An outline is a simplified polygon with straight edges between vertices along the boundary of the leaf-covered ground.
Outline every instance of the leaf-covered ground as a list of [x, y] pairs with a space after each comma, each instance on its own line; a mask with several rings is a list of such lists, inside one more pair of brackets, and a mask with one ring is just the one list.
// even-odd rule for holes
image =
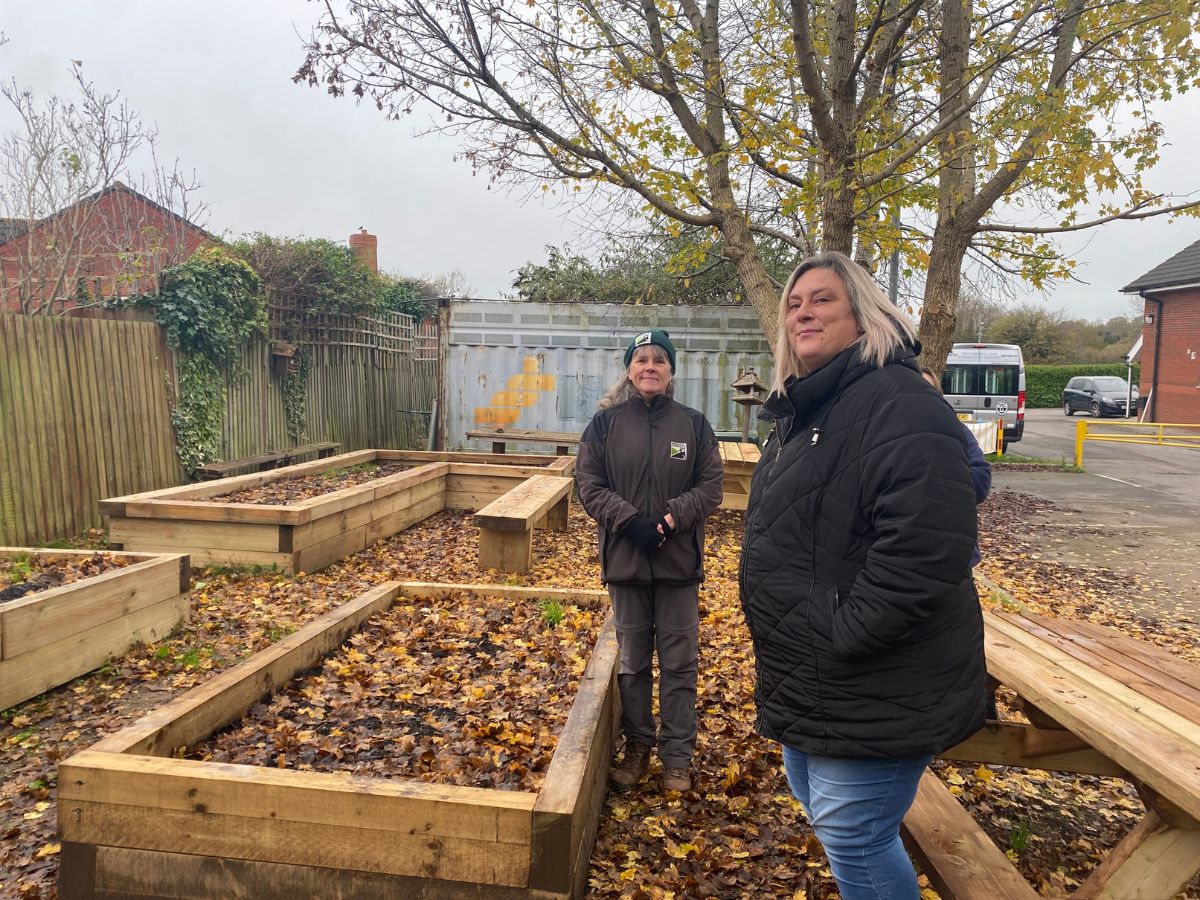
[[[447, 511], [323, 571], [294, 577], [213, 570], [195, 573], [193, 618], [166, 641], [134, 651], [99, 671], [1, 714], [0, 736], [0, 896], [52, 897], [59, 848], [54, 835], [54, 774], [57, 761], [265, 646], [377, 583], [390, 579], [533, 584], [593, 588], [599, 584], [594, 526], [575, 509], [568, 532], [537, 532], [532, 571], [524, 577], [477, 570], [477, 533], [468, 514]], [[701, 592], [700, 719], [694, 791], [666, 798], [658, 792], [656, 776], [628, 795], [608, 797], [592, 860], [591, 897], [829, 898], [837, 895], [823, 856], [786, 789], [776, 748], [753, 734], [753, 662], [735, 591], [741, 514], [722, 512], [713, 518], [707, 549], [708, 581]], [[1142, 813], [1136, 795], [1120, 782], [1026, 771], [942, 766], [941, 774], [1001, 846], [1016, 858], [1027, 878], [1046, 892], [1080, 879]], [[1173, 623], [1169, 599], [1156, 619], [1126, 605], [1124, 597], [1158, 589], [1100, 568], [1077, 570], [1039, 560], [1040, 531], [1024, 528], [1036, 501], [1022, 494], [999, 492], [981, 511], [985, 576], [1037, 611], [1078, 616], [1117, 626], [1195, 659], [1195, 627]], [[1200, 898], [1196, 883], [1184, 897]]]
[[98, 552], [87, 556], [67, 555], [36, 556], [25, 554], [0, 559], [0, 604], [10, 602], [86, 578], [129, 565], [131, 561], [127, 558], [113, 556], [108, 553]]
[[205, 502], [275, 505], [284, 505], [295, 503], [399, 473], [413, 467], [404, 463], [381, 463], [369, 462], [321, 473], [296, 476], [225, 494], [205, 498]]
[[540, 789], [604, 615], [598, 603], [587, 608], [496, 597], [454, 598], [433, 600], [398, 600], [389, 610], [372, 618], [314, 673], [296, 679], [266, 701], [256, 704], [238, 726], [222, 731], [186, 754], [188, 759], [413, 779], [427, 782], [534, 792]]

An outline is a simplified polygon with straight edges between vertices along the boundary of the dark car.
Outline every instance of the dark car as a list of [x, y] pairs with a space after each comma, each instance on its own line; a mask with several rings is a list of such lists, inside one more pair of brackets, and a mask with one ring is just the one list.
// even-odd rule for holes
[[[1062, 394], [1064, 415], [1070, 416], [1077, 411], [1087, 411], [1094, 417], [1107, 416], [1125, 416], [1127, 403], [1130, 396], [1128, 383], [1123, 378], [1112, 376], [1076, 376], [1069, 381]], [[1138, 390], [1135, 386], [1132, 390], [1132, 413], [1136, 413], [1139, 396]]]

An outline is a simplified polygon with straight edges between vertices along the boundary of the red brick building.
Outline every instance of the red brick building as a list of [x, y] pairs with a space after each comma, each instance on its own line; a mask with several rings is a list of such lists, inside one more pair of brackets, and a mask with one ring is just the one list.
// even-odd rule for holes
[[188, 259], [201, 245], [216, 240], [206, 231], [122, 183], [116, 181], [111, 186], [45, 218], [32, 223], [22, 219], [0, 219], [0, 312], [56, 312], [79, 304], [80, 299], [125, 296], [151, 289], [161, 269]]
[[1144, 324], [1141, 357], [1140, 394], [1147, 409], [1146, 420], [1165, 423], [1200, 424], [1200, 241], [1197, 241], [1122, 288], [1122, 292], [1140, 295], [1144, 301]]

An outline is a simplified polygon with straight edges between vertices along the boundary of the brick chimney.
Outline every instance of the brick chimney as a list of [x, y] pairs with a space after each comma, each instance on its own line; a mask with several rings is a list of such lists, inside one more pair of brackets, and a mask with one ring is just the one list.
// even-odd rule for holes
[[355, 254], [359, 261], [371, 271], [378, 274], [377, 237], [367, 232], [365, 228], [360, 227], [358, 232], [349, 236], [349, 246]]

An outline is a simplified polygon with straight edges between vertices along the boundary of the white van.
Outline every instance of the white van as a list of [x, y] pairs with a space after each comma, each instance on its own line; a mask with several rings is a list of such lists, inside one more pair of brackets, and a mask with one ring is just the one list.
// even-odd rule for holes
[[1005, 444], [1019, 441], [1023, 434], [1026, 398], [1026, 378], [1022, 352], [1018, 345], [980, 343], [954, 343], [942, 379], [942, 387], [946, 399], [964, 421], [1002, 420]]

